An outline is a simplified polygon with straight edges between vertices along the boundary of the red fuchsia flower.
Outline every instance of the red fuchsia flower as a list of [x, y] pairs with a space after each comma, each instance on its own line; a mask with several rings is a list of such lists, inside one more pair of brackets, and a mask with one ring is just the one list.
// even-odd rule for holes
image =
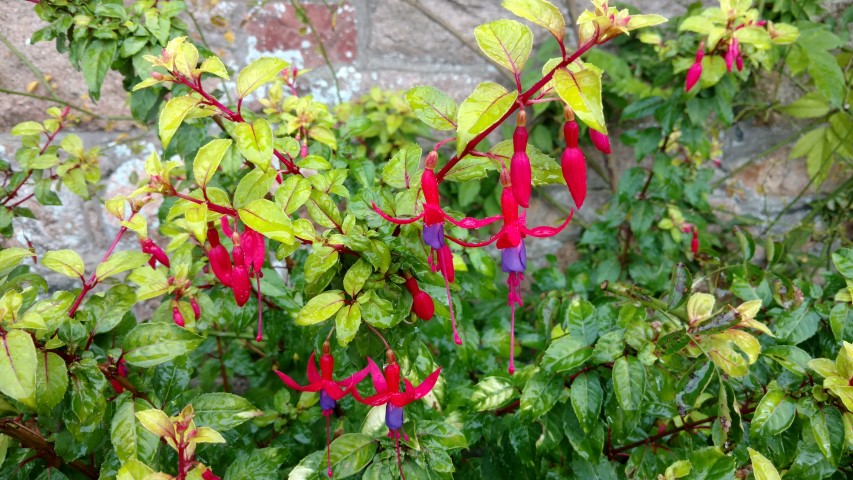
[[449, 239], [463, 246], [470, 247], [481, 247], [497, 241], [496, 245], [502, 255], [502, 270], [508, 274], [508, 303], [511, 309], [511, 334], [509, 374], [514, 373], [514, 335], [515, 305], [523, 305], [520, 289], [520, 284], [523, 279], [526, 268], [526, 250], [523, 240], [527, 235], [540, 238], [556, 236], [570, 223], [574, 210], [560, 226], [556, 227], [541, 226], [531, 229], [526, 228], [525, 213], [519, 215], [518, 211], [519, 207], [509, 185], [509, 176], [504, 169], [501, 175], [501, 182], [504, 186], [501, 198], [501, 205], [504, 221], [504, 225], [498, 233], [486, 241], [477, 243], [469, 243], [450, 237]]
[[274, 370], [287, 387], [304, 392], [320, 392], [320, 403], [322, 414], [326, 419], [328, 476], [332, 477], [330, 454], [330, 417], [334, 411], [338, 401], [351, 392], [355, 392], [354, 387], [370, 372], [369, 367], [364, 369], [345, 379], [335, 382], [333, 378], [334, 366], [334, 358], [330, 353], [330, 345], [328, 341], [323, 344], [323, 352], [320, 359], [320, 374], [318, 374], [315, 364], [315, 353], [310, 354], [306, 373], [309, 381], [308, 385], [302, 386], [285, 374], [277, 370]]
[[180, 311], [176, 300], [173, 304], [172, 312], [173, 322], [180, 327], [184, 327], [185, 325], [184, 317]]
[[411, 224], [421, 219], [424, 219], [423, 238], [424, 242], [430, 249], [428, 256], [428, 262], [433, 272], [440, 271], [445, 280], [445, 284], [455, 343], [462, 343], [457, 331], [449, 285], [454, 282], [455, 275], [450, 248], [445, 242], [444, 222], [447, 221], [461, 228], [470, 229], [477, 229], [499, 220], [502, 216], [495, 216], [480, 220], [467, 217], [460, 220], [456, 220], [444, 212], [441, 207], [437, 180], [434, 170], [437, 160], [437, 153], [433, 150], [427, 156], [423, 173], [421, 186], [425, 200], [423, 212], [416, 217], [408, 218], [395, 218], [382, 211], [376, 204], [372, 203], [373, 210], [387, 221], [399, 225]]
[[362, 399], [357, 390], [353, 390], [353, 395], [358, 401], [371, 406], [386, 405], [385, 424], [389, 429], [388, 438], [394, 438], [397, 457], [401, 478], [405, 478], [402, 471], [399, 441], [402, 434], [404, 441], [408, 441], [408, 437], [403, 430], [404, 416], [404, 407], [426, 396], [434, 387], [439, 377], [441, 368], [439, 368], [428, 376], [419, 386], [415, 387], [407, 380], [403, 380], [406, 388], [404, 392], [400, 392], [400, 368], [392, 351], [388, 350], [386, 356], [388, 364], [385, 368], [384, 374], [372, 359], [368, 357], [368, 368], [376, 391], [375, 395]]
[[209, 468], [202, 473], [202, 479], [205, 480], [221, 480], [221, 478], [216, 475]]
[[195, 320], [196, 319], [197, 320], [200, 318], [201, 314], [201, 310], [199, 305], [196, 299], [195, 298], [191, 298], [190, 300], [190, 304], [192, 308]]
[[694, 226], [692, 230], [691, 251], [694, 256], [697, 253], [699, 248], [699, 244], [698, 229]]
[[736, 58], [740, 56], [740, 52], [738, 40], [734, 37], [732, 37], [728, 48], [724, 58], [728, 74], [731, 73]]
[[[587, 189], [587, 179], [585, 155], [578, 145], [579, 128], [572, 111], [567, 107], [565, 111], [567, 120], [564, 126], [564, 135], [566, 142], [566, 147], [562, 155], [561, 163], [562, 173], [574, 202], [577, 208], [580, 209], [584, 203]], [[590, 128], [590, 132], [595, 131]]]
[[262, 267], [264, 263], [266, 255], [266, 248], [264, 238], [261, 234], [248, 227], [244, 227], [244, 231], [240, 236], [240, 244], [243, 249], [245, 257], [247, 263], [247, 267], [251, 267], [253, 275], [250, 276], [260, 275]]
[[[116, 369], [118, 376], [122, 377], [127, 378], [128, 372], [125, 359], [121, 358], [116, 364]], [[115, 378], [110, 378], [109, 380], [114, 390], [119, 394], [124, 393], [124, 388]]]
[[526, 152], [528, 141], [528, 133], [526, 127], [526, 113], [523, 109], [519, 111], [517, 119], [517, 126], [514, 132], [513, 137], [514, 152], [510, 164], [510, 172], [512, 184], [512, 192], [518, 204], [525, 208], [529, 208], [529, 201], [532, 185], [532, 178], [530, 161]]
[[226, 287], [231, 287], [232, 285], [233, 268], [230, 256], [226, 248], [221, 244], [215, 246], [208, 251], [208, 257], [212, 271], [219, 281]]
[[168, 268], [170, 267], [170, 262], [168, 257], [164, 251], [154, 242], [149, 238], [142, 238], [138, 241], [140, 242], [141, 250], [144, 253], [152, 255], [149, 261], [149, 264], [153, 269], [158, 261], [160, 263]]
[[410, 276], [405, 281], [407, 289], [410, 291], [413, 299], [412, 310], [416, 315], [419, 318], [425, 321], [431, 320], [434, 314], [434, 303], [432, 297], [425, 292], [421, 291], [415, 278]]
[[592, 142], [596, 149], [605, 154], [608, 155], [612, 153], [611, 147], [608, 135], [591, 128], [589, 128], [589, 132], [590, 138]]
[[697, 51], [694, 64], [689, 69], [686, 77], [685, 92], [691, 90], [701, 77], [702, 69], [701, 63], [704, 57], [704, 42], [701, 42]]

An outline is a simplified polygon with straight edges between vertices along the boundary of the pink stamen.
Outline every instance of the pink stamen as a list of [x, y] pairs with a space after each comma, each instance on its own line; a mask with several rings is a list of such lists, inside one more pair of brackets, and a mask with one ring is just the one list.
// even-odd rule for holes
[[513, 303], [511, 306], [511, 338], [510, 353], [509, 366], [508, 371], [510, 375], [514, 374], [515, 369], [514, 366], [514, 353], [515, 349], [514, 340], [514, 334], [515, 312], [515, 306]]
[[328, 415], [325, 415], [326, 419], [327, 448], [327, 457], [328, 467], [327, 474], [330, 479], [333, 475], [332, 468], [331, 468], [330, 445], [331, 441], [330, 434], [330, 422], [331, 410]]
[[457, 345], [461, 345], [462, 341], [458, 334], [453, 307], [451, 293], [450, 294], [449, 283], [445, 277], [445, 284], [447, 296], [448, 305], [451, 319], [453, 332], [454, 336], [454, 340]]
[[397, 456], [398, 464], [398, 468], [400, 473], [401, 479], [406, 480], [402, 469], [401, 458], [401, 454], [399, 442], [400, 435], [398, 431], [395, 436], [395, 448]]

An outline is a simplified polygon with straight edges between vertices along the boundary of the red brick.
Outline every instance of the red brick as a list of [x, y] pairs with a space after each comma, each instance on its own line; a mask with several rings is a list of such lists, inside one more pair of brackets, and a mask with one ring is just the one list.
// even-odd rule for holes
[[[257, 38], [256, 50], [263, 52], [274, 52], [284, 50], [299, 50], [304, 58], [306, 68], [314, 68], [324, 65], [315, 37], [297, 17], [295, 8], [288, 2], [266, 4], [259, 12], [254, 14], [245, 27], [246, 33]], [[302, 4], [308, 17], [333, 64], [353, 64], [357, 56], [357, 41], [355, 8], [348, 1], [340, 4]]]

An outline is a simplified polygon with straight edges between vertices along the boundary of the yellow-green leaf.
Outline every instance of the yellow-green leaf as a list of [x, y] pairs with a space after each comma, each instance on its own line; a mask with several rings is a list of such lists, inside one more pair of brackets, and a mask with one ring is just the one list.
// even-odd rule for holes
[[432, 86], [416, 86], [407, 91], [404, 96], [413, 112], [420, 120], [436, 130], [453, 130], [457, 127], [456, 119], [458, 108], [456, 101], [444, 92]]
[[336, 337], [339, 344], [344, 347], [354, 338], [362, 322], [360, 307], [358, 303], [354, 302], [352, 304], [345, 306], [337, 312], [336, 321]]
[[344, 306], [345, 296], [344, 292], [339, 290], [331, 290], [320, 294], [311, 299], [301, 310], [297, 316], [296, 321], [296, 325], [307, 326], [322, 322], [338, 312]]
[[472, 94], [460, 105], [458, 113], [457, 142], [457, 154], [461, 153], [474, 137], [495, 123], [511, 108], [517, 97], [518, 93], [514, 91], [510, 92], [500, 85], [493, 82], [485, 82], [478, 85]]
[[63, 275], [73, 278], [83, 278], [85, 271], [85, 266], [83, 260], [75, 251], [66, 249], [47, 252], [42, 258], [41, 263], [46, 267]]
[[240, 99], [244, 98], [249, 94], [264, 84], [271, 81], [284, 69], [289, 66], [288, 62], [274, 57], [263, 57], [256, 60], [243, 69], [238, 75], [237, 84], [237, 94]]
[[225, 154], [233, 142], [229, 139], [215, 139], [201, 147], [198, 151], [193, 162], [193, 173], [195, 181], [200, 187], [205, 188], [217, 170]]
[[236, 141], [236, 145], [241, 154], [249, 161], [263, 170], [267, 170], [269, 168], [273, 154], [273, 145], [274, 139], [272, 130], [268, 121], [262, 118], [260, 118], [251, 123], [240, 123], [235, 127], [233, 135]]
[[769, 460], [760, 453], [752, 448], [747, 448], [752, 462], [753, 470], [756, 480], [781, 480], [781, 477], [777, 470], [770, 460]]
[[520, 17], [528, 20], [550, 31], [557, 41], [561, 43], [564, 41], [565, 33], [565, 21], [559, 9], [548, 1], [542, 0], [504, 0], [502, 6], [514, 14]]
[[96, 276], [99, 282], [110, 276], [129, 270], [137, 268], [147, 263], [150, 257], [149, 254], [136, 251], [121, 251], [111, 255], [109, 259], [97, 266], [96, 271]]
[[31, 406], [35, 406], [32, 398], [35, 391], [35, 385], [37, 361], [35, 345], [30, 334], [20, 330], [13, 330], [0, 337], [0, 392], [16, 400], [24, 402]]
[[565, 68], [560, 68], [554, 74], [552, 83], [559, 96], [571, 107], [577, 117], [588, 126], [602, 133], [607, 134], [603, 111], [601, 92], [602, 88], [601, 80], [602, 70], [590, 63], [576, 62]]
[[268, 200], [264, 199], [258, 199], [253, 201], [246, 206], [238, 210], [240, 218], [244, 223], [254, 230], [269, 238], [285, 244], [292, 244], [294, 239], [289, 220], [280, 207]]
[[160, 114], [158, 125], [159, 125], [159, 135], [164, 148], [166, 148], [177, 130], [189, 112], [200, 103], [199, 99], [188, 96], [181, 96], [170, 99], [164, 107]]
[[480, 48], [485, 54], [499, 65], [507, 69], [518, 76], [523, 69], [532, 49], [533, 39], [533, 34], [527, 26], [513, 20], [502, 19], [478, 26], [474, 31], [475, 37]]

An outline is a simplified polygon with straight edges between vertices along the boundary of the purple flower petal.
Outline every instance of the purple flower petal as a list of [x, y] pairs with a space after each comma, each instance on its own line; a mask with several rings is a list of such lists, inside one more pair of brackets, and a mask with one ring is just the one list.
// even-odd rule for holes
[[444, 236], [444, 223], [438, 223], [433, 225], [425, 225], [423, 231], [423, 239], [425, 244], [437, 250], [441, 249], [445, 245]]
[[502, 251], [502, 271], [506, 273], [514, 272], [518, 272], [520, 273], [526, 271], [527, 262], [526, 261], [526, 249], [523, 240], [518, 246], [504, 249]]
[[404, 421], [404, 411], [402, 407], [397, 407], [393, 405], [390, 402], [386, 404], [386, 426], [391, 430], [398, 430], [402, 428]]

